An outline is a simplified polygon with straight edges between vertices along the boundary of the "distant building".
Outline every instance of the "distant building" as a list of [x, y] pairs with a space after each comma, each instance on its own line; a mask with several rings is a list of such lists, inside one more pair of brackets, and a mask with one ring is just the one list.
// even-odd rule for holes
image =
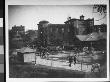
[[12, 39], [13, 45], [16, 45], [16, 48], [20, 48], [23, 47], [23, 39], [20, 34], [17, 33]]
[[44, 43], [51, 44], [64, 44], [62, 45], [66, 44], [70, 45], [74, 44], [75, 35], [85, 35], [93, 32], [92, 31], [91, 29], [93, 29], [94, 23], [94, 18], [90, 19], [88, 19], [84, 20], [84, 16], [83, 15], [79, 17], [81, 18], [79, 19], [73, 19], [70, 17], [68, 17], [67, 21], [63, 22], [66, 24], [51, 24], [47, 21], [40, 21], [38, 25], [38, 38], [42, 40], [40, 41], [44, 41], [41, 43], [46, 44]]
[[12, 32], [16, 34], [18, 33], [19, 34], [24, 34], [25, 32], [25, 27], [21, 25], [19, 26], [14, 25], [12, 28]]
[[58, 44], [62, 43], [63, 40], [64, 42], [65, 35], [64, 30], [66, 29], [64, 29], [66, 25], [64, 24], [51, 24], [47, 21], [41, 21], [40, 23], [39, 21], [38, 28], [38, 37], [42, 40], [40, 41], [45, 41], [41, 43], [45, 45], [46, 43], [51, 44], [56, 44], [54, 43]]
[[72, 20], [70, 16], [65, 23], [65, 24], [69, 25], [69, 27], [72, 33], [74, 33], [76, 35], [83, 35], [88, 34], [92, 32], [92, 29], [94, 25], [94, 18], [91, 19], [89, 18], [85, 20], [83, 14], [82, 16], [81, 14], [80, 19], [75, 19], [74, 17]]
[[[23, 47], [23, 36], [25, 33], [25, 27], [21, 25], [19, 26], [15, 26], [17, 25], [13, 26], [11, 30], [10, 29], [9, 37], [11, 40], [10, 39], [10, 44], [11, 46], [15, 48], [19, 48]], [[12, 46], [12, 45], [13, 45], [14, 46]]]
[[107, 25], [106, 24], [102, 24], [100, 25], [94, 25], [93, 31], [96, 32], [107, 32]]

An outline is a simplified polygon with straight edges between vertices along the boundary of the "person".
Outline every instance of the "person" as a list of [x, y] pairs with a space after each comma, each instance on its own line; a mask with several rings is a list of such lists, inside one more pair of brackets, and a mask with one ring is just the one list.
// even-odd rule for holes
[[74, 66], [76, 63], [76, 54], [73, 59], [74, 61]]
[[45, 56], [45, 51], [43, 49], [42, 54], [42, 58], [46, 57]]
[[47, 59], [49, 59], [49, 52], [47, 50], [46, 56], [47, 54]]
[[[100, 72], [100, 64], [98, 63], [94, 63], [96, 64], [92, 64], [91, 71], [92, 72]], [[96, 69], [98, 70], [95, 70]]]
[[73, 60], [72, 56], [69, 56], [69, 67], [71, 67], [71, 63], [72, 65]]
[[94, 47], [91, 47], [91, 49], [90, 53], [93, 55], [94, 55], [94, 51], [95, 51]]
[[38, 47], [39, 54], [40, 58], [42, 54], [42, 50], [41, 47]]
[[35, 55], [37, 55], [38, 49], [36, 47], [35, 51]]

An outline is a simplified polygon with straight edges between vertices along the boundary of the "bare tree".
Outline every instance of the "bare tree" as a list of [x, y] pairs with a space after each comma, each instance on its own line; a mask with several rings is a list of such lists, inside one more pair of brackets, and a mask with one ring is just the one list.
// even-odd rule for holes
[[107, 5], [97, 5], [97, 4], [93, 6], [93, 13], [98, 13], [99, 15], [103, 15], [103, 17], [97, 20], [95, 21], [97, 21], [101, 20], [105, 18], [107, 14]]

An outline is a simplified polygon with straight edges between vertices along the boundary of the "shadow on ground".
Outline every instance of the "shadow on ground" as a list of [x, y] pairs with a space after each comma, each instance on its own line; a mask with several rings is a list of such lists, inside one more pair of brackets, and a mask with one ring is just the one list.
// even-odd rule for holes
[[12, 64], [14, 65], [10, 65], [9, 70], [9, 77], [12, 78], [99, 78], [104, 77], [101, 73], [97, 73], [85, 72], [75, 70], [73, 71], [74, 70], [69, 70], [61, 68], [57, 68], [48, 66], [40, 65], [35, 65], [37, 66], [30, 64], [21, 64], [23, 65], [19, 64]]

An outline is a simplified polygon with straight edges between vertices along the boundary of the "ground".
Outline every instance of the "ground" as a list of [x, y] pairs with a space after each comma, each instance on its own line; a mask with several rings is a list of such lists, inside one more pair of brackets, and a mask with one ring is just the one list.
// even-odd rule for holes
[[35, 65], [37, 66], [30, 64], [27, 64], [23, 65], [16, 65], [10, 66], [10, 77], [19, 77], [17, 78], [22, 77], [33, 78], [31, 77], [35, 78], [33, 77], [39, 78], [37, 77], [41, 78], [45, 78], [43, 77], [48, 78], [72, 78], [73, 77], [82, 78], [82, 77], [84, 74], [84, 72], [77, 71], [73, 71], [64, 69], [60, 69], [53, 67], [41, 65]]
[[[79, 58], [76, 64], [74, 65], [72, 62], [72, 67], [69, 67], [69, 64], [67, 59], [64, 58], [67, 57], [67, 54], [61, 53], [63, 54], [59, 53], [56, 55], [49, 55], [49, 58], [39, 58], [41, 57], [37, 55], [36, 58], [36, 65], [34, 61], [34, 64], [32, 63], [18, 64], [20, 63], [16, 64], [10, 64], [9, 70], [10, 74], [9, 72], [10, 77], [16, 77], [14, 78], [25, 77], [30, 78], [34, 77], [39, 78], [94, 78], [98, 77], [96, 78], [106, 77], [106, 66], [105, 62], [102, 66], [101, 64], [101, 69], [104, 70], [98, 73], [92, 73], [91, 70], [91, 62], [87, 63], [87, 60], [90, 61], [91, 61], [90, 56], [87, 57], [86, 56], [86, 55], [82, 57], [84, 57], [83, 61], [84, 60], [82, 66], [81, 63], [82, 58], [81, 54], [77, 57]], [[90, 58], [88, 59], [88, 57]]]

